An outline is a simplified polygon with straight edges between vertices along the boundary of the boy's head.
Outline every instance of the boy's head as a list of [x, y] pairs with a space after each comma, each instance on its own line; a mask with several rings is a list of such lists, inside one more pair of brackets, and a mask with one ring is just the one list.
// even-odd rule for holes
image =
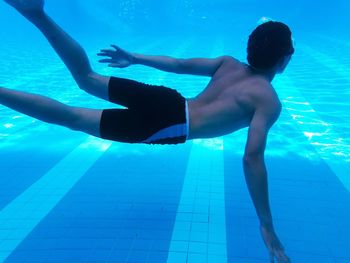
[[272, 69], [280, 63], [283, 63], [284, 59], [289, 56], [290, 57], [294, 52], [293, 42], [291, 37], [292, 33], [288, 26], [280, 22], [270, 21], [258, 26], [252, 33], [249, 38], [247, 51], [248, 53], [248, 61], [251, 66], [257, 69], [264, 70]]

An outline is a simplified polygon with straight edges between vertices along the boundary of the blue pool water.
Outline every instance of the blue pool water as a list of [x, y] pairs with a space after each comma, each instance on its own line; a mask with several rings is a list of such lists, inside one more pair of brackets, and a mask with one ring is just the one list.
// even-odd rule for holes
[[[268, 254], [259, 233], [259, 224], [244, 179], [241, 160], [246, 139], [247, 129], [219, 138], [191, 141], [179, 146], [162, 146], [128, 145], [101, 140], [60, 127], [46, 124], [20, 114], [0, 105], [0, 262], [54, 262], [203, 263], [268, 263]], [[350, 42], [346, 16], [350, 10], [349, 1], [323, 1], [317, 4], [300, 1], [207, 1], [191, 0], [151, 1], [129, 0], [117, 1], [77, 0], [47, 1], [47, 12], [85, 48], [94, 67], [99, 73], [118, 76], [175, 88], [188, 98], [194, 96], [204, 88], [210, 79], [196, 76], [175, 75], [136, 65], [126, 69], [110, 69], [98, 64], [97, 51], [113, 43], [131, 51], [149, 54], [162, 54], [177, 57], [212, 57], [228, 54], [244, 61], [247, 37], [260, 18], [265, 16], [286, 22], [292, 29], [296, 44], [296, 53], [285, 74], [276, 77], [273, 84], [283, 104], [283, 110], [279, 120], [271, 130], [266, 153], [271, 204], [276, 230], [292, 262], [350, 263], [350, 51]], [[71, 105], [100, 109], [116, 106], [95, 98], [79, 90], [66, 68], [41, 35], [34, 27], [1, 1], [0, 6], [0, 86], [42, 94]]]

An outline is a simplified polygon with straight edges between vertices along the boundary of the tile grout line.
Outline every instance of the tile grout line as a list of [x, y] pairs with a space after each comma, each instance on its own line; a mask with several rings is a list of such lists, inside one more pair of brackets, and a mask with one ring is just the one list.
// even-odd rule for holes
[[[187, 253], [187, 258], [187, 262], [192, 262], [188, 257], [191, 252], [195, 253], [191, 248], [191, 242], [203, 243], [207, 245], [205, 252], [207, 259], [211, 251], [208, 247], [214, 244], [220, 247], [218, 255], [226, 260], [227, 255], [226, 244], [226, 226], [225, 205], [223, 159], [223, 150], [211, 150], [208, 152], [204, 146], [193, 144], [184, 182], [171, 242], [169, 251], [168, 262], [179, 262], [177, 252]], [[183, 248], [179, 249], [179, 243], [187, 243], [186, 249]], [[201, 234], [201, 231], [204, 236], [193, 236], [196, 234]], [[192, 217], [188, 218], [189, 214]], [[219, 261], [224, 263], [226, 261]]]

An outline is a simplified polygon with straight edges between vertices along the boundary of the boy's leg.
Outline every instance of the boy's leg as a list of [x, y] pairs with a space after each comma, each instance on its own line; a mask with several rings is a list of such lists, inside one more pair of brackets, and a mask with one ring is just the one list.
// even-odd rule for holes
[[100, 123], [102, 112], [102, 110], [97, 110], [82, 108], [68, 106], [59, 102], [43, 96], [8, 89], [0, 87], [0, 104], [45, 122], [51, 123], [67, 127], [73, 130], [78, 130], [97, 137], [100, 137]]
[[95, 96], [108, 100], [108, 89], [109, 77], [103, 76], [96, 73], [92, 70], [90, 63], [86, 54], [82, 47], [53, 21], [45, 12], [43, 8], [44, 4], [44, 0], [4, 0], [18, 10], [21, 14], [36, 26], [44, 35], [65, 64], [81, 89]]

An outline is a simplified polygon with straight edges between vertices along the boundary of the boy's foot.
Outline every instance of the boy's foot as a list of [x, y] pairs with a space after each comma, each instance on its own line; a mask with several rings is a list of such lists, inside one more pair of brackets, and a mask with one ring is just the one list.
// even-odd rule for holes
[[10, 5], [14, 7], [16, 9], [21, 13], [23, 14], [35, 12], [40, 11], [42, 11], [44, 6], [44, 0], [3, 0], [6, 2]]

